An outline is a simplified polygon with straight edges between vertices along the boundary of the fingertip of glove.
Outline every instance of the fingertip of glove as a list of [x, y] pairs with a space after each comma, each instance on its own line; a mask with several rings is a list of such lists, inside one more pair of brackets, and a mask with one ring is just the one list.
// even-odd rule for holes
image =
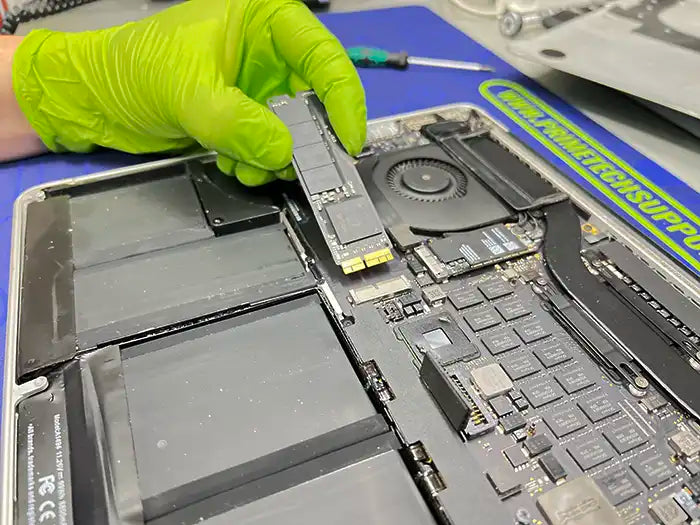
[[358, 132], [353, 136], [348, 139], [347, 143], [343, 143], [347, 151], [351, 156], [355, 156], [360, 154], [363, 148], [366, 138], [366, 124], [363, 123], [361, 130], [357, 130]]
[[217, 168], [223, 173], [227, 175], [234, 175], [235, 161], [228, 157], [222, 155], [218, 155], [216, 160]]
[[357, 155], [362, 151], [366, 138], [366, 109], [361, 111], [355, 111], [350, 114], [344, 114], [337, 117], [338, 124], [333, 124], [334, 129], [339, 128], [337, 132], [339, 138], [349, 154], [353, 156]]
[[270, 111], [266, 110], [268, 113], [268, 123], [269, 135], [262, 154], [258, 158], [261, 165], [269, 170], [275, 171], [283, 169], [291, 163], [293, 152], [293, 139], [291, 133], [282, 121]]
[[297, 93], [301, 91], [307, 91], [311, 89], [311, 87], [308, 82], [301, 78], [296, 72], [292, 71], [289, 78], [288, 83], [290, 93]]
[[184, 129], [206, 148], [218, 151], [222, 160], [217, 161], [221, 171], [232, 173], [235, 162], [242, 162], [261, 169], [273, 171], [282, 169], [291, 162], [293, 145], [291, 134], [282, 121], [267, 108], [247, 96], [235, 87], [209, 91], [204, 96], [206, 103], [201, 105], [198, 113], [190, 112], [186, 114]]
[[286, 169], [276, 171], [275, 173], [276, 177], [282, 180], [287, 181], [292, 181], [297, 179], [296, 174], [293, 167], [290, 165], [285, 168]]
[[277, 178], [274, 173], [257, 167], [242, 163], [238, 163], [235, 168], [235, 173], [237, 178], [243, 185], [251, 187], [260, 186], [273, 181]]
[[333, 129], [350, 155], [360, 154], [366, 138], [366, 104], [362, 88], [357, 89], [352, 81], [344, 86], [340, 86], [328, 92], [324, 101]]

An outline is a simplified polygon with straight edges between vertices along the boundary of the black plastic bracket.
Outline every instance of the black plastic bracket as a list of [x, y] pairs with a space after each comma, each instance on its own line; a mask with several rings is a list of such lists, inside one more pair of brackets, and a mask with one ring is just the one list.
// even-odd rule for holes
[[225, 175], [218, 170], [214, 162], [205, 163], [195, 162], [188, 166], [189, 171], [205, 215], [207, 222], [217, 236], [244, 231], [280, 222], [280, 208], [274, 204], [267, 191], [262, 191], [257, 188], [247, 188], [234, 177]]

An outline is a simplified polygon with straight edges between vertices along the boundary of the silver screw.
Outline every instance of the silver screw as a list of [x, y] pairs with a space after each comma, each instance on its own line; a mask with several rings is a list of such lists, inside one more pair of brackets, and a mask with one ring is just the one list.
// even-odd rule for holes
[[645, 378], [641, 376], [637, 376], [634, 380], [635, 386], [641, 389], [645, 389], [648, 388], [649, 384], [648, 380]]
[[542, 23], [545, 18], [572, 9], [579, 9], [585, 7], [597, 8], [606, 4], [607, 0], [592, 3], [573, 7], [552, 8], [525, 13], [520, 13], [512, 11], [507, 11], [499, 18], [499, 29], [502, 35], [512, 38], [529, 26], [534, 26]]
[[524, 27], [533, 26], [541, 23], [543, 19], [558, 12], [558, 10], [552, 9], [548, 9], [529, 13], [520, 13], [512, 11], [506, 11], [501, 17], [499, 21], [499, 29], [502, 34], [507, 37], [512, 38], [522, 31]]

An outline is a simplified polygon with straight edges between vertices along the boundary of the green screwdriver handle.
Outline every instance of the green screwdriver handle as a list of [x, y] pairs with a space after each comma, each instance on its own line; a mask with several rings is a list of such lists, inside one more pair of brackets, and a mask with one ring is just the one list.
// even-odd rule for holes
[[386, 67], [400, 69], [405, 69], [408, 65], [408, 54], [404, 52], [398, 53], [392, 53], [382, 49], [377, 48], [359, 47], [351, 47], [346, 50], [351, 60], [356, 67], [368, 68], [377, 67]]

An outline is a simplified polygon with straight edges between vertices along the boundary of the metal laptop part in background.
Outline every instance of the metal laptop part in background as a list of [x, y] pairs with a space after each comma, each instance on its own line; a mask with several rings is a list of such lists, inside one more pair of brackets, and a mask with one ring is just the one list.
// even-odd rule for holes
[[700, 4], [694, 1], [666, 0], [627, 0], [573, 19], [531, 38], [512, 42], [508, 48], [517, 55], [568, 73], [602, 84], [700, 119], [699, 76], [689, 73], [700, 69]]

